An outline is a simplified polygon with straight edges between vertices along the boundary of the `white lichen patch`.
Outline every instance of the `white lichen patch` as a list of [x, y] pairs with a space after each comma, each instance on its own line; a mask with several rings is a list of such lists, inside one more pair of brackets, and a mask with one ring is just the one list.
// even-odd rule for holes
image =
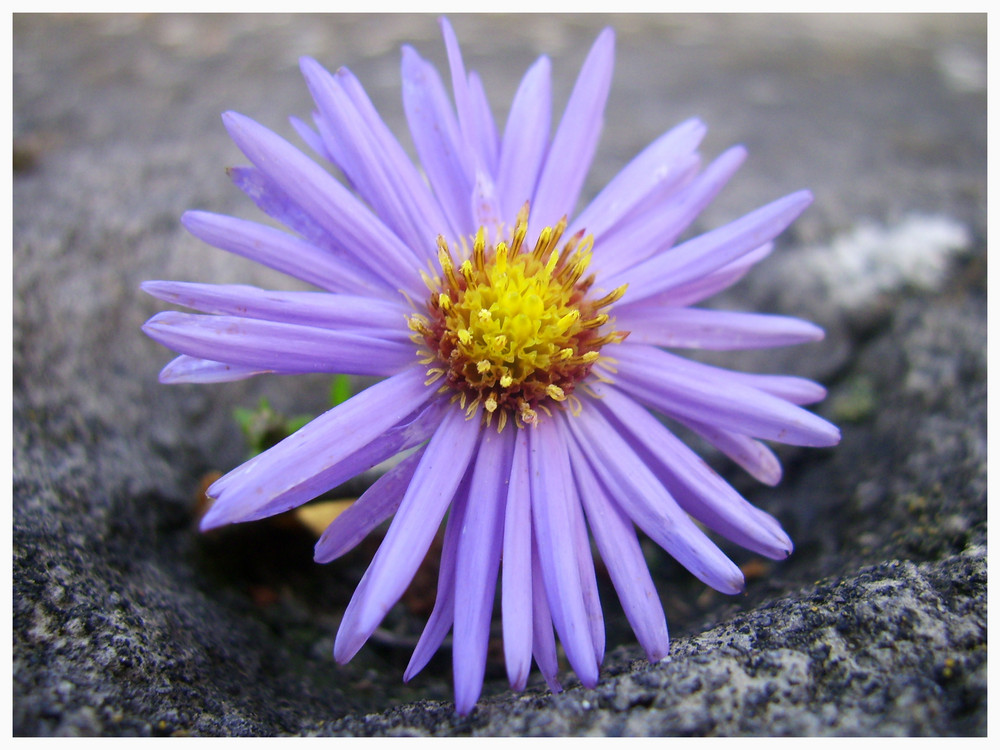
[[851, 310], [862, 309], [869, 306], [881, 295], [910, 287], [930, 291], [940, 288], [947, 279], [949, 262], [954, 255], [971, 245], [971, 234], [964, 225], [948, 217], [917, 214], [910, 214], [896, 225], [884, 226], [867, 222], [859, 225], [849, 233], [835, 237], [828, 246], [809, 248], [796, 256], [795, 265], [801, 271], [807, 269], [841, 308]]
[[967, 47], [958, 45], [952, 45], [939, 50], [935, 56], [937, 67], [945, 83], [954, 90], [964, 93], [985, 93], [987, 86], [987, 67], [985, 54]]

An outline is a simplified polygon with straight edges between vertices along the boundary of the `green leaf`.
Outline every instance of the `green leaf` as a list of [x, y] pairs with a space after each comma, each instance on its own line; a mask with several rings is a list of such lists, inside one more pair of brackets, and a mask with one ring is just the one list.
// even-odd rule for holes
[[352, 392], [350, 379], [347, 375], [339, 374], [333, 377], [330, 392], [330, 401], [332, 406], [337, 406], [346, 401], [353, 395]]

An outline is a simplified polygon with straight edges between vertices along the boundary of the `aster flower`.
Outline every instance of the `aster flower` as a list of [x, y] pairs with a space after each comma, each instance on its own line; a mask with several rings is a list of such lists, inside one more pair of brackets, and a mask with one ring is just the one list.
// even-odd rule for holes
[[801, 407], [824, 398], [823, 387], [799, 377], [739, 373], [685, 359], [664, 349], [724, 350], [781, 346], [821, 339], [821, 328], [788, 317], [719, 311], [692, 306], [736, 282], [771, 251], [771, 242], [811, 203], [811, 194], [799, 191], [693, 239], [677, 240], [741, 165], [746, 152], [733, 147], [702, 169], [697, 149], [706, 127], [695, 119], [680, 124], [646, 147], [581, 213], [572, 216], [597, 142], [612, 74], [614, 35], [608, 28], [596, 38], [551, 140], [550, 61], [543, 56], [527, 71], [499, 136], [479, 76], [466, 72], [453, 29], [442, 20], [455, 108], [436, 70], [410, 47], [402, 48], [404, 110], [424, 174], [412, 163], [349, 70], [330, 74], [310, 58], [300, 64], [317, 109], [311, 127], [295, 119], [292, 125], [319, 158], [341, 170], [347, 186], [282, 138], [239, 113], [226, 113], [224, 125], [253, 166], [230, 169], [231, 179], [267, 214], [292, 231], [196, 210], [184, 215], [185, 228], [212, 246], [246, 257], [318, 287], [321, 291], [277, 292], [235, 285], [148, 281], [145, 292], [206, 314], [159, 312], [143, 328], [150, 337], [181, 354], [160, 373], [164, 383], [222, 382], [259, 375], [322, 372], [384, 377], [214, 483], [202, 529], [268, 517], [298, 506], [390, 457], [406, 455], [330, 525], [315, 547], [319, 563], [337, 559], [390, 517], [393, 521], [344, 614], [333, 652], [341, 664], [353, 657], [404, 592], [443, 522], [445, 527], [436, 602], [403, 679], [419, 673], [452, 629], [455, 696], [458, 713], [470, 712], [481, 692], [495, 592], [499, 577], [505, 663], [512, 688], [525, 687], [533, 657], [550, 688], [558, 691], [556, 637], [583, 685], [596, 685], [606, 640], [589, 538], [596, 543], [630, 624], [651, 661], [668, 654], [667, 624], [637, 539], [637, 527], [710, 587], [730, 595], [744, 589], [742, 573], [707, 536], [702, 526], [768, 558], [783, 559], [793, 547], [777, 520], [749, 504], [649, 410], [700, 435], [765, 484], [777, 483], [782, 469], [765, 441], [824, 447], [839, 441], [837, 428]]

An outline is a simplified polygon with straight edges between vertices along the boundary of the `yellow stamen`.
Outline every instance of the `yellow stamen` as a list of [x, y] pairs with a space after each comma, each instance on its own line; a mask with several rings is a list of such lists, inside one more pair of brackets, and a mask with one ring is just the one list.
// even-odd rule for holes
[[595, 277], [582, 280], [592, 258], [593, 238], [578, 232], [558, 247], [568, 224], [565, 216], [555, 226], [543, 228], [531, 252], [523, 250], [527, 232], [528, 204], [520, 210], [508, 243], [499, 239], [492, 246], [483, 227], [471, 238], [461, 238], [455, 254], [443, 237], [438, 237], [439, 277], [424, 277], [431, 294], [426, 313], [411, 315], [408, 324], [428, 368], [429, 384], [443, 377], [459, 405], [471, 418], [482, 404], [482, 419], [489, 425], [496, 413], [498, 431], [511, 421], [520, 427], [536, 424], [541, 415], [551, 415], [556, 408], [577, 415], [583, 404], [573, 392], [605, 358], [599, 352], [603, 345], [623, 340], [628, 333], [600, 330], [611, 318], [601, 310], [622, 298], [624, 285], [596, 301], [586, 298]]

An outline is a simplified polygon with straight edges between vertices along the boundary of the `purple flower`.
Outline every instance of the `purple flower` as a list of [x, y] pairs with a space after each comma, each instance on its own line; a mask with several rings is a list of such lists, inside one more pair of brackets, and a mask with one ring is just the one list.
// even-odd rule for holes
[[232, 381], [263, 373], [340, 373], [385, 377], [220, 479], [208, 491], [215, 500], [201, 527], [260, 519], [298, 506], [387, 458], [411, 451], [329, 526], [316, 545], [315, 560], [326, 563], [347, 552], [387, 518], [393, 522], [345, 612], [333, 652], [340, 663], [352, 658], [405, 590], [447, 516], [436, 603], [403, 679], [416, 675], [452, 630], [457, 712], [469, 713], [481, 692], [495, 589], [500, 577], [504, 652], [511, 687], [524, 688], [533, 657], [550, 688], [558, 691], [556, 635], [582, 684], [595, 686], [606, 642], [589, 537], [595, 542], [638, 640], [653, 661], [668, 654], [667, 625], [637, 539], [636, 526], [705, 583], [726, 594], [743, 590], [743, 575], [697, 524], [771, 559], [785, 558], [793, 546], [776, 519], [750, 505], [647, 409], [654, 410], [702, 436], [764, 483], [776, 484], [782, 469], [763, 441], [826, 447], [839, 441], [837, 428], [800, 407], [823, 399], [824, 388], [801, 378], [740, 373], [684, 359], [663, 348], [740, 349], [781, 346], [821, 339], [822, 329], [798, 319], [691, 307], [736, 282], [770, 252], [772, 240], [812, 202], [809, 192], [796, 192], [693, 240], [676, 241], [734, 173], [746, 154], [735, 146], [702, 170], [697, 148], [706, 128], [698, 120], [685, 121], [646, 147], [579, 215], [572, 215], [595, 149], [613, 69], [613, 31], [602, 31], [587, 57], [555, 135], [550, 139], [550, 61], [543, 56], [527, 71], [500, 138], [478, 75], [466, 71], [452, 28], [443, 20], [455, 109], [436, 70], [409, 47], [402, 48], [403, 101], [423, 176], [376, 113], [359, 82], [344, 68], [331, 75], [310, 58], [300, 64], [316, 105], [315, 130], [296, 120], [293, 126], [315, 152], [342, 172], [349, 187], [277, 135], [238, 113], [224, 114], [226, 128], [253, 166], [231, 169], [232, 181], [292, 233], [248, 221], [199, 211], [184, 214], [184, 226], [202, 240], [310, 283], [323, 291], [275, 292], [244, 286], [148, 281], [142, 289], [158, 298], [209, 314], [161, 312], [144, 326], [148, 336], [180, 353], [160, 374], [164, 383]]

